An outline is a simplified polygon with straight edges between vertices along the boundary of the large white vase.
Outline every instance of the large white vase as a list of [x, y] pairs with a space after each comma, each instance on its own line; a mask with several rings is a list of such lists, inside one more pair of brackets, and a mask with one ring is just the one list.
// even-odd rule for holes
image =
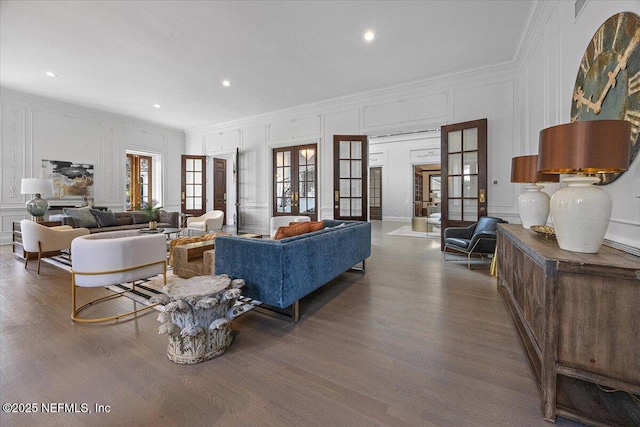
[[519, 196], [518, 201], [518, 210], [522, 225], [525, 228], [529, 228], [534, 225], [546, 225], [550, 209], [550, 199], [548, 195], [541, 191], [544, 187], [534, 184], [530, 184], [525, 187], [526, 191]]
[[612, 207], [611, 198], [604, 190], [592, 185], [600, 180], [597, 177], [577, 176], [562, 179], [568, 186], [560, 189], [552, 195], [550, 209], [557, 240], [560, 248], [569, 251], [585, 253], [597, 253], [602, 243], [609, 224]]

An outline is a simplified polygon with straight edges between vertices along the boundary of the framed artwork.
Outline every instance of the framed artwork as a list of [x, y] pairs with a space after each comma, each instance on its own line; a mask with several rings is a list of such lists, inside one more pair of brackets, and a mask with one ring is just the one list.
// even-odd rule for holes
[[42, 178], [48, 178], [53, 180], [55, 192], [53, 199], [58, 200], [81, 200], [84, 198], [92, 198], [93, 190], [94, 169], [93, 165], [68, 161], [47, 160], [42, 159]]

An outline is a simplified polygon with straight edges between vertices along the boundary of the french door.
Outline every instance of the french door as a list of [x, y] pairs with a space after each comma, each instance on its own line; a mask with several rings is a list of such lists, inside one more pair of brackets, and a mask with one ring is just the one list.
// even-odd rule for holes
[[126, 201], [125, 199], [126, 210], [133, 210], [138, 209], [147, 204], [152, 204], [152, 186], [153, 178], [152, 157], [150, 156], [127, 153], [126, 166], [127, 181], [126, 184]]
[[274, 172], [273, 185], [273, 216], [294, 215], [305, 215], [310, 217], [312, 221], [317, 221], [317, 193], [316, 189], [317, 177], [317, 144], [301, 145], [301, 146], [277, 148], [273, 150], [273, 168]]
[[201, 156], [181, 155], [181, 213], [197, 216], [203, 215], [206, 210], [206, 156]]
[[226, 180], [226, 159], [214, 158], [214, 174], [213, 209], [223, 211], [225, 215], [224, 216], [223, 225], [227, 225], [227, 203]]
[[361, 135], [334, 135], [334, 218], [342, 220], [354, 220], [367, 221], [367, 186], [368, 156], [368, 137]]
[[371, 220], [382, 220], [382, 167], [370, 167], [369, 190], [369, 216]]
[[[481, 119], [467, 122], [442, 126], [441, 131], [442, 192], [441, 227], [441, 234], [446, 227], [470, 225], [481, 217], [487, 215], [487, 119]], [[441, 238], [442, 248], [445, 240]]]

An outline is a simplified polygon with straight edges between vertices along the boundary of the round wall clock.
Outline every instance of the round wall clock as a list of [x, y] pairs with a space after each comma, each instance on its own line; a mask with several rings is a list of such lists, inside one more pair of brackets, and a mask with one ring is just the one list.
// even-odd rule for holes
[[[613, 119], [628, 120], [632, 125], [630, 141], [630, 164], [638, 153], [640, 145], [639, 141], [640, 125], [640, 16], [631, 12], [623, 12], [610, 17], [597, 30], [586, 48], [579, 67], [572, 96], [571, 113], [571, 121], [579, 121]], [[599, 174], [602, 186], [616, 180], [622, 173]]]

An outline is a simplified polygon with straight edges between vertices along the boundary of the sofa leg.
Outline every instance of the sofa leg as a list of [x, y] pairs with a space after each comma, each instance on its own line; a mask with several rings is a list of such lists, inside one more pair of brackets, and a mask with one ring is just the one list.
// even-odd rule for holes
[[362, 262], [361, 260], [362, 266], [363, 267], [359, 268], [356, 267], [358, 264], [355, 265], [348, 270], [358, 271], [364, 273], [365, 271], [365, 260], [363, 260]]
[[299, 300], [297, 300], [292, 304], [291, 309], [292, 307], [292, 319], [293, 323], [298, 323], [300, 314], [299, 305]]
[[254, 311], [274, 317], [281, 319], [288, 320], [295, 324], [298, 323], [300, 316], [299, 300], [296, 300], [292, 305], [288, 307], [283, 309], [278, 307], [267, 304], [263, 304], [254, 307]]

